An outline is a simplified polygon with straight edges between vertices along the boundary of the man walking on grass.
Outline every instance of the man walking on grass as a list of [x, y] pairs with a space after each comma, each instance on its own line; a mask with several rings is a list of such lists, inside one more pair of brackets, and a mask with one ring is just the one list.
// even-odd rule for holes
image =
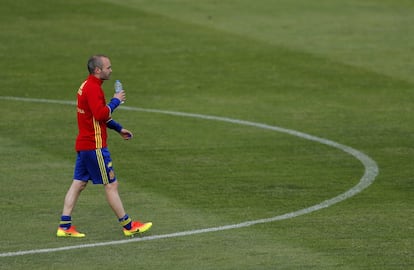
[[104, 81], [109, 79], [112, 72], [110, 60], [106, 55], [94, 55], [89, 60], [87, 64], [89, 75], [85, 82], [80, 86], [77, 95], [77, 116], [79, 132], [76, 141], [76, 146], [77, 156], [73, 181], [65, 196], [63, 209], [60, 224], [56, 233], [58, 237], [85, 237], [85, 234], [78, 232], [72, 224], [71, 214], [82, 190], [86, 188], [88, 181], [92, 181], [93, 184], [99, 184], [104, 185], [107, 201], [117, 217], [120, 224], [123, 228], [123, 232], [125, 236], [130, 236], [147, 231], [152, 226], [151, 222], [142, 223], [138, 221], [132, 221], [125, 211], [120, 197], [118, 191], [118, 183], [112, 165], [112, 161], [107, 146], [107, 127], [114, 130], [120, 134], [123, 139], [128, 140], [132, 138], [132, 133], [111, 118], [113, 112], [125, 99], [125, 92], [123, 91], [115, 94], [108, 104], [106, 104], [104, 93], [101, 86]]

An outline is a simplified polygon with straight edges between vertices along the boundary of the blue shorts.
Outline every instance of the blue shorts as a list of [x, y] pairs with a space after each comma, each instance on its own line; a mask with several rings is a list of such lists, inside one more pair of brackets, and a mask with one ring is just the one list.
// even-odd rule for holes
[[112, 167], [112, 161], [110, 155], [110, 153], [107, 148], [98, 149], [87, 151], [78, 151], [77, 156], [76, 163], [74, 171], [74, 175], [73, 179], [84, 181], [86, 182], [90, 180], [95, 184], [106, 184], [111, 183], [117, 181]]

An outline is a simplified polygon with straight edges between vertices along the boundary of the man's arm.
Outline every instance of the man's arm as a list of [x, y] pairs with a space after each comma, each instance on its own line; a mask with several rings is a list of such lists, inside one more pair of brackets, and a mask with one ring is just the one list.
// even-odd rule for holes
[[111, 115], [120, 104], [123, 99], [125, 99], [125, 93], [116, 93], [109, 103], [105, 105], [105, 98], [102, 89], [97, 89], [94, 91], [90, 91], [88, 94], [88, 102], [91, 109], [94, 117], [97, 121], [102, 122], [106, 122], [111, 119]]
[[117, 122], [111, 118], [110, 120], [106, 122], [107, 127], [116, 131], [126, 140], [128, 140], [132, 138], [133, 136], [132, 132], [128, 131], [130, 130], [125, 129]]

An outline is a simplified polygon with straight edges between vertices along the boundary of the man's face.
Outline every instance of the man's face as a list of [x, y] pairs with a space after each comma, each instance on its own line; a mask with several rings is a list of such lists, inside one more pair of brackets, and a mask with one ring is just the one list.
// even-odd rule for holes
[[109, 59], [104, 57], [101, 59], [102, 63], [102, 68], [97, 68], [96, 71], [97, 71], [96, 74], [99, 79], [104, 80], [109, 80], [110, 77], [112, 72], [111, 65], [111, 63]]

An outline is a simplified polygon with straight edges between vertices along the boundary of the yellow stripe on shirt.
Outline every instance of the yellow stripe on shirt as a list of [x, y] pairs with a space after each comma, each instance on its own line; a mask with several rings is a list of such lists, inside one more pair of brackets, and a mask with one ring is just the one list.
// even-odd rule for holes
[[101, 128], [99, 122], [94, 119], [96, 118], [93, 118], [93, 123], [94, 127], [95, 137], [96, 149], [98, 149], [102, 148], [102, 135]]

